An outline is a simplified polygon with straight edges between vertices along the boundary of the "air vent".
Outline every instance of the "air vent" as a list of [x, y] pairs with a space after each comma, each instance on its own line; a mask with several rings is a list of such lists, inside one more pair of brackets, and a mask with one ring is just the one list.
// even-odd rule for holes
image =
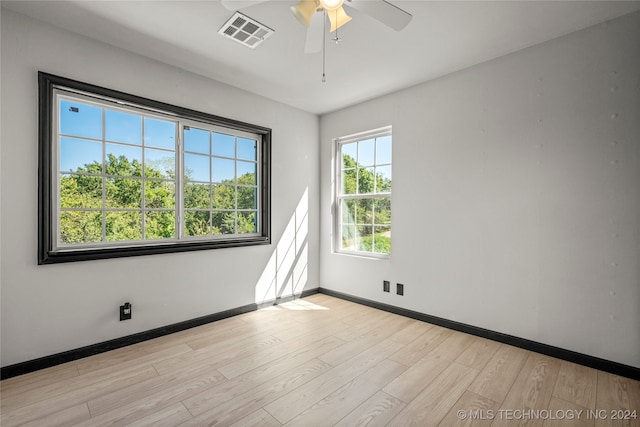
[[252, 49], [254, 49], [273, 34], [274, 30], [243, 14], [236, 12], [220, 29], [218, 33], [226, 37], [244, 45]]

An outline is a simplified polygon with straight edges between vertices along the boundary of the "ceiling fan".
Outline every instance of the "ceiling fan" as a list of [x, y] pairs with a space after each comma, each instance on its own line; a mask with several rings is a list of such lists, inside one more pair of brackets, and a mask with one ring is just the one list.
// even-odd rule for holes
[[[308, 28], [305, 46], [305, 53], [315, 53], [321, 50], [323, 42], [323, 33], [325, 22], [325, 11], [331, 26], [330, 31], [333, 32], [353, 19], [347, 13], [343, 6], [356, 9], [361, 12], [366, 14], [384, 24], [397, 31], [404, 29], [412, 19], [411, 14], [384, 0], [300, 0], [298, 4], [291, 6], [292, 13], [300, 22]], [[236, 10], [264, 2], [270, 0], [221, 0], [222, 5], [230, 10]]]

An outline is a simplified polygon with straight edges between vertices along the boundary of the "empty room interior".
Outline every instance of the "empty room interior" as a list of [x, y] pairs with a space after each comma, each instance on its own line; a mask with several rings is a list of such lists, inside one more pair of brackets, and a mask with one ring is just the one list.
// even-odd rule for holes
[[1, 343], [0, 426], [455, 426], [640, 426], [640, 1], [417, 1], [395, 0], [1, 1], [0, 230]]

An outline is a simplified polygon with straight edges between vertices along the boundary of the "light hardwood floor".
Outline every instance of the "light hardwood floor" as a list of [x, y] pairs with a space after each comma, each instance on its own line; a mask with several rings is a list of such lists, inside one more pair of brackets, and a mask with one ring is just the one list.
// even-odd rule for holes
[[603, 372], [323, 295], [318, 294], [267, 309], [242, 315], [106, 353], [10, 379], [1, 382], [1, 426], [29, 426], [209, 426], [427, 426], [477, 425], [482, 426], [640, 426], [640, 419], [613, 420], [640, 412], [640, 382]]

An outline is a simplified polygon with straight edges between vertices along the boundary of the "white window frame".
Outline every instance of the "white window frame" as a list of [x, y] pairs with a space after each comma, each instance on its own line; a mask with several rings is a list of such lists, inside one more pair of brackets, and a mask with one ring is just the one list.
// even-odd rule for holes
[[[342, 169], [343, 164], [342, 153], [342, 145], [388, 136], [392, 136], [392, 126], [386, 126], [381, 128], [337, 138], [333, 140], [335, 164], [334, 163], [335, 176], [334, 180], [335, 184], [334, 192], [335, 196], [334, 201], [334, 238], [333, 243], [334, 253], [340, 254], [351, 255], [373, 258], [388, 259], [391, 255], [391, 251], [389, 254], [373, 252], [375, 244], [372, 240], [372, 252], [350, 249], [346, 249], [342, 248], [343, 235], [342, 210], [342, 205], [345, 200], [380, 199], [392, 199], [392, 191], [384, 192], [378, 192], [363, 194], [343, 194]], [[378, 164], [376, 157], [376, 150], [374, 150], [374, 167], [381, 166], [390, 166], [392, 169], [393, 157], [390, 163]], [[387, 225], [392, 229], [392, 221]], [[370, 224], [373, 228], [374, 223]]]
[[[54, 217], [52, 224], [52, 238], [54, 242], [53, 249], [58, 252], [67, 251], [74, 251], [112, 247], [164, 244], [181, 240], [180, 232], [182, 229], [179, 203], [183, 202], [179, 184], [182, 173], [182, 162], [180, 134], [181, 126], [181, 121], [174, 116], [153, 112], [131, 105], [126, 105], [104, 98], [92, 97], [61, 88], [54, 88], [53, 131], [51, 142], [52, 152], [55, 157], [55, 166], [52, 170], [51, 182], [55, 182], [52, 191], [55, 202]], [[60, 178], [62, 174], [79, 175], [78, 173], [70, 173], [60, 170], [60, 139], [64, 136], [59, 129], [59, 106], [61, 100], [75, 101], [94, 106], [124, 113], [132, 113], [140, 116], [174, 122], [176, 126], [175, 145], [174, 150], [153, 147], [154, 150], [173, 152], [175, 157], [175, 178], [173, 182], [175, 186], [175, 198], [174, 218], [176, 225], [176, 234], [174, 238], [150, 240], [146, 239], [140, 240], [115, 241], [111, 242], [106, 240], [106, 212], [140, 211], [142, 216], [141, 228], [143, 237], [145, 234], [145, 225], [144, 214], [151, 209], [145, 207], [145, 183], [152, 180], [141, 176], [141, 208], [109, 208], [105, 206], [106, 188], [102, 188], [102, 198], [103, 204], [101, 208], [60, 208], [60, 190], [61, 186]], [[60, 241], [60, 221], [61, 211], [90, 211], [101, 212], [102, 218], [102, 241], [94, 243], [83, 243], [65, 244]], [[102, 117], [103, 135], [101, 139], [94, 139], [87, 137], [77, 137], [78, 139], [94, 141], [102, 143], [102, 159], [105, 160], [106, 143], [115, 143], [119, 145], [141, 147], [142, 168], [145, 168], [145, 146], [109, 141], [104, 137], [105, 127], [105, 113]], [[104, 179], [112, 177], [107, 174], [103, 164], [102, 175], [86, 174]], [[132, 178], [126, 176], [122, 177], [114, 176], [114, 178]], [[154, 209], [150, 211], [160, 211], [160, 209]]]
[[[256, 165], [256, 185], [252, 186], [239, 185], [235, 182], [234, 187], [255, 187], [259, 193], [262, 183], [260, 158], [262, 157], [261, 148], [261, 136], [257, 134], [227, 128], [215, 125], [189, 120], [181, 120], [180, 133], [180, 145], [182, 169], [184, 166], [184, 154], [192, 154], [205, 156], [201, 153], [187, 151], [184, 146], [184, 134], [185, 128], [190, 127], [209, 131], [210, 132], [231, 135], [237, 138], [242, 138], [257, 140], [257, 146], [256, 161], [250, 161]], [[182, 222], [182, 226], [180, 227], [181, 239], [186, 240], [220, 240], [232, 238], [240, 238], [260, 235], [261, 223], [259, 214], [256, 217], [256, 233], [241, 233], [219, 235], [199, 236], [188, 236], [184, 234], [184, 213], [188, 211], [202, 211], [205, 209], [193, 209], [184, 207], [184, 197], [179, 198]], [[213, 206], [213, 197], [210, 198], [210, 204], [209, 211], [211, 215], [214, 212], [236, 212], [236, 222], [235, 227], [237, 231], [238, 213], [253, 211], [259, 213], [261, 209], [261, 198], [257, 197], [257, 205], [255, 209], [238, 209], [238, 198], [236, 195], [236, 205], [234, 209], [215, 209]], [[235, 145], [235, 157], [216, 156], [210, 151], [209, 158], [218, 158], [238, 161], [249, 162], [249, 161], [238, 157], [238, 144]], [[211, 175], [213, 170], [210, 170], [210, 179], [207, 184], [212, 185], [216, 185]], [[182, 179], [181, 186], [181, 197], [184, 192], [184, 187], [187, 181]], [[237, 180], [237, 167], [236, 165], [235, 177]], [[195, 181], [197, 182], [204, 183], [204, 181]]]

